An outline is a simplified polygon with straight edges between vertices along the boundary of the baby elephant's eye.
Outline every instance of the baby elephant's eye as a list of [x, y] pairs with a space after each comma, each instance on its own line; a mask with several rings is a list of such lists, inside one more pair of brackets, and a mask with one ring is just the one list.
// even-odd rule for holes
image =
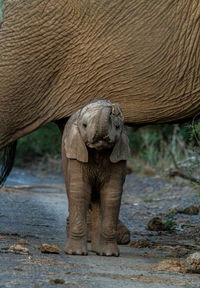
[[85, 129], [87, 126], [87, 125], [88, 124], [84, 123], [82, 124]]

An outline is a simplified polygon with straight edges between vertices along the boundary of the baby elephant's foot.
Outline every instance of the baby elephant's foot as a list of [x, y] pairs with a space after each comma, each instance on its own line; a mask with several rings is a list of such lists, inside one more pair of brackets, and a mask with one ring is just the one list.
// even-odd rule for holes
[[102, 256], [114, 256], [118, 257], [120, 254], [120, 252], [116, 243], [103, 243], [105, 244], [101, 244], [96, 254]]
[[97, 242], [93, 242], [92, 240], [91, 245], [91, 251], [94, 252], [98, 252], [98, 248], [99, 246]]
[[67, 243], [65, 248], [65, 252], [66, 254], [75, 255], [88, 255], [87, 245], [87, 241], [82, 239], [81, 240], [69, 239]]

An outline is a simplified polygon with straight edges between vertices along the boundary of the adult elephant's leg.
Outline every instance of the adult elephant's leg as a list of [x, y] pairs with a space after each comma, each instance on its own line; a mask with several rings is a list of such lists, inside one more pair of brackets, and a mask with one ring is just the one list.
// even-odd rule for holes
[[74, 160], [70, 161], [70, 171], [68, 172], [71, 174], [66, 176], [70, 178], [67, 182], [67, 190], [69, 205], [69, 238], [66, 245], [65, 250], [66, 254], [83, 255], [88, 255], [87, 246], [87, 228], [86, 219], [90, 197], [91, 189], [89, 183], [83, 181], [83, 177], [82, 173], [81, 164]]

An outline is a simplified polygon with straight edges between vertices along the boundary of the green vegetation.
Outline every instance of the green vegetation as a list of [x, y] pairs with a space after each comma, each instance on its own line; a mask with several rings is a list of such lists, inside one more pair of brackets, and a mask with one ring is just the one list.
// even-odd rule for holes
[[59, 154], [60, 154], [61, 142], [61, 135], [59, 130], [57, 126], [53, 123], [50, 123], [45, 126], [24, 137], [20, 139], [19, 139], [17, 147], [16, 164], [21, 164], [21, 162], [28, 161], [33, 161], [35, 158], [42, 157], [48, 154], [52, 156]]
[[128, 128], [128, 133], [130, 141], [130, 145], [133, 156], [138, 156], [146, 162], [153, 166], [157, 164], [160, 159], [164, 159], [166, 156], [169, 157], [169, 151], [167, 150], [167, 146], [171, 146], [173, 153], [178, 154], [184, 154], [186, 146], [190, 143], [191, 133], [191, 128], [186, 125], [171, 125], [168, 124], [164, 125], [156, 125], [148, 126], [135, 130], [131, 128]]
[[177, 225], [176, 220], [176, 218], [174, 214], [170, 214], [166, 216], [166, 220], [164, 222], [165, 227], [167, 231], [172, 232], [176, 229]]
[[[157, 167], [158, 170], [164, 168], [169, 167], [172, 162], [172, 156], [171, 154], [175, 155], [177, 160], [184, 159], [186, 152], [186, 147], [189, 143], [190, 135], [191, 133], [187, 126], [183, 125], [180, 126], [176, 125], [154, 125], [150, 126], [143, 127], [135, 131], [134, 128], [128, 128], [128, 134], [130, 142], [131, 151], [134, 159], [143, 168], [145, 164], [151, 167]], [[138, 164], [136, 167], [137, 171], [139, 170]]]
[[0, 0], [0, 21], [2, 17], [2, 9], [1, 11], [2, 7], [2, 6], [4, 2], [4, 0]]
[[[151, 167], [155, 167], [159, 170], [169, 167], [173, 162], [173, 156], [177, 162], [193, 155], [191, 151], [193, 151], [191, 147], [198, 147], [198, 143], [196, 139], [198, 133], [199, 133], [200, 125], [198, 124], [195, 129], [188, 125], [158, 125], [143, 127], [137, 130], [133, 128], [128, 127], [128, 133], [132, 155], [131, 164], [133, 162], [134, 172], [138, 173], [144, 165], [148, 165]], [[60, 132], [55, 124], [51, 123], [20, 139], [17, 148], [17, 162], [33, 160], [35, 158], [41, 157], [46, 155], [55, 156], [56, 154], [60, 154], [61, 138]], [[197, 160], [194, 156], [191, 161], [192, 166], [196, 165]]]

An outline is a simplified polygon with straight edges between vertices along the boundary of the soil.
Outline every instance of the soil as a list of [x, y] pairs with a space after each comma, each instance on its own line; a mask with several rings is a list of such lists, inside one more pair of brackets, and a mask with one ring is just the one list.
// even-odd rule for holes
[[[131, 232], [131, 243], [120, 247], [120, 257], [104, 257], [98, 256], [90, 251], [88, 256], [71, 256], [64, 253], [66, 238], [65, 228], [67, 213], [67, 201], [63, 177], [59, 174], [47, 172], [43, 169], [26, 170], [20, 169], [14, 169], [5, 186], [0, 189], [0, 287], [86, 287], [90, 288], [113, 287], [143, 287], [153, 288], [176, 287], [200, 287], [199, 263], [197, 258], [189, 255], [200, 250], [200, 215], [198, 214], [200, 203], [199, 191], [189, 183], [178, 184], [170, 182], [157, 176], [151, 177], [138, 176], [133, 174], [127, 175], [119, 218], [127, 225]], [[56, 247], [59, 254], [41, 253], [40, 249], [42, 244], [51, 245], [44, 247], [51, 249]], [[149, 223], [155, 223], [154, 218], [162, 229], [149, 229]], [[192, 268], [183, 268], [192, 261]]]

